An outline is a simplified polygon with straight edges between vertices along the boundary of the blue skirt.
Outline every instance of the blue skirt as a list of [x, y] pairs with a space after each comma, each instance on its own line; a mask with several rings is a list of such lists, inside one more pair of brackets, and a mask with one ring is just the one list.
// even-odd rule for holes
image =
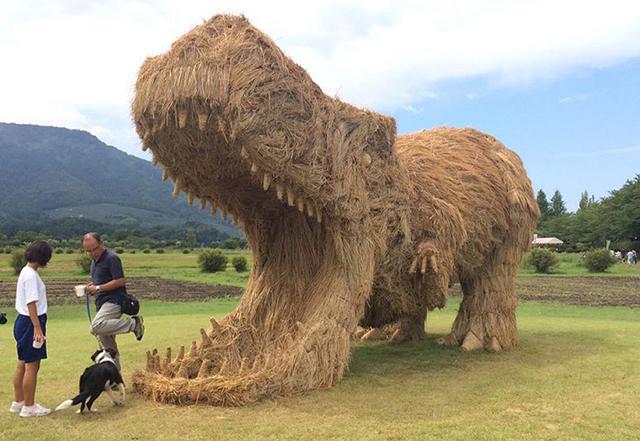
[[[16, 319], [14, 325], [14, 337], [16, 341], [18, 360], [22, 361], [26, 363], [34, 362], [47, 358], [47, 353], [46, 340], [41, 348], [37, 349], [33, 347], [34, 329], [33, 325], [29, 316], [21, 315], [19, 314]], [[46, 329], [47, 315], [43, 314], [38, 317], [43, 333], [46, 337]]]

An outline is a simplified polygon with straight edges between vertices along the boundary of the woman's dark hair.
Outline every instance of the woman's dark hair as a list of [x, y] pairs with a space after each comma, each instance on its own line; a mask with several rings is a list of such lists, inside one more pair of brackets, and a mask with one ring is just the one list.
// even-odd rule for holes
[[25, 252], [25, 257], [28, 262], [34, 262], [38, 264], [43, 267], [47, 265], [50, 260], [52, 256], [52, 249], [50, 245], [44, 241], [38, 240], [31, 243]]

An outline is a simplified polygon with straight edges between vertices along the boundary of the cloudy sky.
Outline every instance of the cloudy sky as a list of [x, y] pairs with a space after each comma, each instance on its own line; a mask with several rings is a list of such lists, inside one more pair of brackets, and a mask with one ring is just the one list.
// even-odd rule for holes
[[121, 150], [143, 157], [128, 112], [137, 70], [146, 57], [166, 51], [176, 38], [216, 13], [243, 13], [253, 24], [271, 36], [295, 61], [303, 66], [328, 95], [396, 117], [400, 134], [436, 126], [470, 126], [491, 133], [520, 154], [536, 189], [542, 189], [549, 195], [559, 188], [571, 210], [576, 209], [580, 193], [585, 190], [599, 198], [640, 173], [640, 2], [636, 0], [579, 1], [567, 0], [467, 0], [413, 1], [339, 0], [307, 1], [168, 1], [66, 0], [54, 1], [0, 0], [0, 121], [52, 125], [86, 130]]

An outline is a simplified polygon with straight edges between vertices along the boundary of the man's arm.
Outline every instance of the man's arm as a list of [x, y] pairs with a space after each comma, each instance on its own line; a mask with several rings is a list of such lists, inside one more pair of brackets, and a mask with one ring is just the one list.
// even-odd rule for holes
[[[125, 287], [126, 283], [124, 276], [123, 278], [115, 279], [108, 282], [100, 285], [100, 292], [109, 292], [121, 287]], [[93, 296], [96, 292], [96, 286], [91, 282], [87, 287], [88, 292]]]

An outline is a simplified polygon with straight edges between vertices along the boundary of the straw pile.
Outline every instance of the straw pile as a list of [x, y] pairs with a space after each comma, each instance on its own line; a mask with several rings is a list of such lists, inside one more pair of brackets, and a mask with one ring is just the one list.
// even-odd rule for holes
[[486, 135], [470, 130], [442, 129], [396, 138], [394, 119], [326, 97], [303, 69], [294, 63], [267, 37], [242, 17], [218, 15], [177, 40], [166, 54], [147, 59], [140, 71], [131, 112], [139, 135], [166, 177], [175, 181], [175, 196], [184, 191], [189, 201], [230, 215], [244, 230], [255, 260], [251, 276], [238, 308], [219, 323], [213, 320], [188, 349], [148, 352], [146, 369], [134, 372], [133, 389], [160, 402], [242, 405], [270, 396], [286, 395], [336, 384], [348, 367], [351, 337], [359, 321], [393, 330], [394, 342], [423, 337], [426, 310], [445, 305], [448, 282], [459, 276], [468, 287], [450, 342], [462, 344], [471, 333], [487, 348], [507, 348], [515, 343], [515, 303], [512, 275], [537, 217], [530, 185], [517, 156]]

